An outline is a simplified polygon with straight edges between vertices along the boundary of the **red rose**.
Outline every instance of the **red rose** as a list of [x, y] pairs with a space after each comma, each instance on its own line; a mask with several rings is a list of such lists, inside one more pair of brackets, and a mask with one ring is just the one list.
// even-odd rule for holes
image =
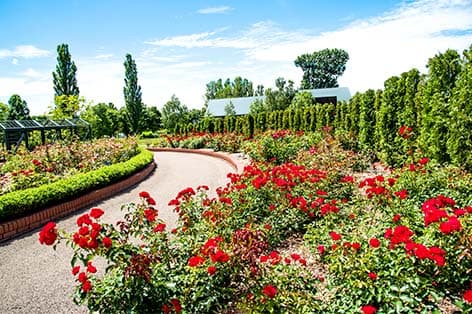
[[341, 239], [341, 235], [333, 231], [329, 232], [329, 234], [332, 240], [336, 241]]
[[80, 266], [76, 266], [72, 268], [72, 273], [74, 276], [78, 274], [80, 270]]
[[144, 214], [149, 222], [154, 222], [158, 214], [158, 211], [151, 208], [149, 208], [144, 210]]
[[207, 272], [208, 270], [208, 273], [210, 276], [214, 274], [215, 274], [216, 270], [216, 267], [212, 265], [213, 266], [209, 266]]
[[206, 260], [202, 257], [198, 256], [193, 256], [189, 259], [188, 264], [191, 267], [195, 267], [200, 265], [204, 263], [205, 261]]
[[156, 225], [153, 230], [155, 232], [161, 232], [165, 231], [166, 225], [167, 224], [161, 223], [157, 225]]
[[368, 275], [371, 280], [376, 280], [378, 277], [376, 273], [372, 272], [371, 271]]
[[139, 197], [144, 198], [146, 199], [150, 197], [149, 193], [145, 191], [143, 191], [139, 193]]
[[57, 233], [56, 224], [53, 222], [48, 222], [39, 233], [39, 240], [40, 244], [53, 245], [57, 238]]
[[365, 305], [361, 307], [361, 311], [365, 314], [375, 314], [377, 310], [377, 308], [371, 305]]
[[112, 245], [112, 240], [108, 237], [104, 237], [102, 241], [103, 245], [107, 248], [110, 248]]
[[153, 206], [156, 205], [156, 204], [155, 200], [151, 197], [147, 198], [146, 200], [148, 204]]
[[269, 298], [274, 298], [277, 292], [277, 288], [271, 285], [266, 285], [263, 290], [263, 294], [264, 294]]
[[87, 281], [83, 282], [82, 287], [82, 291], [85, 293], [89, 292], [92, 288], [91, 282], [89, 280], [85, 280]]
[[351, 247], [356, 250], [359, 250], [361, 248], [361, 244], [359, 242], [356, 242], [352, 243]]
[[464, 294], [464, 299], [467, 303], [472, 304], [472, 289], [468, 289], [470, 290], [466, 290]]
[[325, 251], [325, 246], [323, 245], [318, 245], [318, 246], [317, 248], [320, 255], [323, 255]]
[[177, 313], [181, 313], [182, 309], [181, 305], [178, 299], [174, 299], [170, 300], [170, 301], [174, 308], [176, 312]]
[[230, 258], [228, 254], [227, 254], [221, 250], [218, 249], [216, 252], [216, 253], [210, 255], [211, 258], [214, 263], [219, 262], [223, 263], [229, 261]]
[[104, 213], [104, 211], [102, 209], [95, 207], [93, 208], [92, 208], [90, 212], [90, 216], [96, 219], [99, 219]]
[[87, 276], [85, 272], [80, 272], [82, 273], [79, 273], [78, 277], [78, 281], [82, 283], [83, 283], [87, 280]]
[[87, 264], [87, 271], [90, 273], [96, 273], [97, 271], [96, 267], [92, 265], [92, 261], [89, 261]]
[[380, 247], [381, 242], [379, 242], [381, 241], [375, 238], [371, 238], [369, 241], [370, 246], [374, 248], [376, 248]]

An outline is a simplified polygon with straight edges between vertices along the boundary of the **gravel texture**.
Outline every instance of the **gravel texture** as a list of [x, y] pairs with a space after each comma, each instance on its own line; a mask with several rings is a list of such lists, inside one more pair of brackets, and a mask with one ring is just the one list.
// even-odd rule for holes
[[[51, 247], [39, 245], [38, 238], [39, 229], [0, 245], [0, 314], [29, 313], [87, 313], [86, 307], [73, 304], [71, 296], [74, 290], [74, 279], [71, 273], [70, 259], [73, 251], [61, 243], [55, 252]], [[176, 226], [177, 216], [166, 204], [181, 190], [190, 186], [195, 188], [199, 185], [208, 185], [213, 194], [216, 187], [225, 185], [228, 181], [226, 174], [235, 171], [229, 164], [222, 160], [216, 158], [195, 154], [188, 154], [172, 152], [160, 152], [155, 154], [157, 169], [144, 181], [118, 195], [110, 195], [110, 198], [79, 211], [73, 215], [55, 222], [59, 228], [65, 229], [70, 232], [75, 230], [77, 217], [88, 211], [90, 207], [101, 207], [105, 212], [101, 220], [108, 223], [114, 223], [122, 217], [121, 205], [138, 201], [138, 192], [147, 190], [156, 201], [160, 217], [166, 221], [168, 230]], [[97, 263], [99, 270], [101, 265]]]

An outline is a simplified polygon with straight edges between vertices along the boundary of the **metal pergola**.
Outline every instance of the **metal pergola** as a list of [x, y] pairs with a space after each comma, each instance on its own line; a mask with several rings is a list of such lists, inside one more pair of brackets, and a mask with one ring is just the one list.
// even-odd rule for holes
[[89, 123], [80, 118], [71, 118], [73, 119], [51, 120], [53, 119], [39, 120], [10, 120], [0, 121], [0, 132], [3, 133], [3, 146], [10, 152], [12, 149], [13, 144], [15, 153], [23, 140], [28, 148], [29, 146], [29, 141], [30, 133], [34, 131], [41, 131], [41, 141], [43, 145], [46, 143], [46, 138], [45, 131], [50, 130], [55, 130], [58, 138], [62, 140], [62, 130], [67, 129], [71, 130], [86, 129], [82, 139], [91, 138], [91, 128]]

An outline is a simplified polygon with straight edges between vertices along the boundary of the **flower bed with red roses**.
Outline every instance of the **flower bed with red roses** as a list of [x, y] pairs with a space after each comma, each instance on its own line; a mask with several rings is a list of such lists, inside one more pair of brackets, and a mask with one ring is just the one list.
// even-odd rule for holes
[[[167, 230], [165, 223], [159, 217], [158, 207], [149, 192], [140, 192], [138, 203], [124, 206], [125, 219], [114, 225], [100, 223], [101, 209], [95, 208], [77, 220], [77, 232], [69, 234], [57, 230], [54, 223], [47, 224], [40, 234], [40, 243], [52, 245], [65, 240], [74, 248], [72, 275], [77, 283], [74, 299], [79, 303], [85, 303], [91, 311], [107, 313], [221, 313], [230, 312], [255, 313], [377, 313], [469, 311], [472, 304], [472, 176], [456, 168], [440, 167], [426, 158], [410, 158], [410, 163], [402, 169], [394, 170], [383, 168], [371, 172], [357, 173], [366, 160], [353, 152], [342, 150], [336, 141], [328, 135], [279, 133], [266, 133], [246, 146], [255, 150], [253, 158], [261, 160], [248, 165], [241, 174], [229, 174], [230, 184], [217, 189], [217, 197], [209, 197], [207, 186], [185, 188], [169, 202], [180, 215], [179, 226], [173, 230]], [[93, 259], [103, 255], [110, 263], [103, 276], [97, 276]], [[292, 142], [300, 140], [300, 149], [295, 153], [284, 144], [288, 135]], [[302, 236], [302, 245], [290, 245], [290, 240]], [[305, 137], [313, 139], [307, 147]]]

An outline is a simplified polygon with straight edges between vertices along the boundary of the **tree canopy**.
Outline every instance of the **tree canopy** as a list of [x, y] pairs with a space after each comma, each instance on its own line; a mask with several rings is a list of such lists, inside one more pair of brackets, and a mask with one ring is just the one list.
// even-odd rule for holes
[[76, 75], [77, 69], [76, 65], [71, 59], [71, 55], [68, 48], [68, 44], [61, 44], [57, 46], [57, 54], [58, 52], [57, 60], [56, 71], [52, 73], [53, 77], [53, 82], [54, 86], [55, 96], [68, 95], [79, 95], [79, 89], [77, 85]]
[[162, 123], [163, 127], [169, 131], [173, 131], [175, 127], [179, 124], [187, 124], [188, 122], [189, 111], [187, 107], [180, 102], [179, 98], [174, 95], [172, 95], [171, 99], [163, 106], [162, 113]]
[[8, 102], [9, 106], [8, 107], [8, 111], [7, 120], [29, 120], [30, 118], [29, 113], [30, 113], [29, 109], [25, 100], [22, 100], [20, 96], [16, 94], [15, 94], [10, 97], [10, 98]]
[[327, 48], [310, 54], [304, 54], [297, 57], [295, 61], [295, 65], [303, 70], [303, 78], [301, 82], [301, 88], [306, 89], [325, 88], [338, 87], [337, 78], [343, 74], [346, 68], [346, 64], [349, 59], [348, 53], [342, 49], [331, 49]]
[[247, 79], [237, 76], [232, 82], [228, 77], [223, 84], [222, 78], [215, 81], [210, 81], [206, 86], [205, 97], [207, 101], [211, 99], [218, 99], [234, 97], [248, 97], [254, 95], [253, 83]]
[[143, 113], [144, 107], [142, 100], [141, 86], [138, 85], [138, 76], [136, 64], [131, 55], [127, 53], [126, 58], [124, 63], [125, 69], [125, 85], [123, 89], [125, 101], [126, 112], [131, 134], [135, 134], [138, 133], [140, 128], [140, 121]]

